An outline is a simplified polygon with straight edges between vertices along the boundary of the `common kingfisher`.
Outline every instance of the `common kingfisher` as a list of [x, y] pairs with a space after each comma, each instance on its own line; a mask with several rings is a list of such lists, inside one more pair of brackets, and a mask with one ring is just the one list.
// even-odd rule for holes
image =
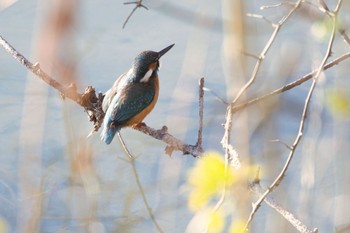
[[145, 117], [151, 112], [157, 102], [159, 91], [159, 85], [158, 72], [160, 64], [159, 59], [175, 45], [173, 44], [158, 52], [152, 51], [143, 51], [137, 56], [128, 72], [124, 73], [116, 80], [111, 89], [106, 92], [103, 101], [102, 108], [105, 113], [102, 127], [101, 140], [108, 144], [110, 144], [116, 133], [120, 131], [121, 128], [135, 125], [142, 122]]

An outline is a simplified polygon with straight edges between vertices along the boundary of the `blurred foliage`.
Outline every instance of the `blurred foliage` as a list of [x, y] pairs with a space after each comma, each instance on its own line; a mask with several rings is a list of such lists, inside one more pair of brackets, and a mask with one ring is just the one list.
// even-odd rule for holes
[[0, 217], [0, 233], [6, 233], [10, 231], [8, 231], [7, 222], [5, 221], [6, 220]]
[[327, 106], [330, 111], [335, 117], [342, 118], [349, 118], [350, 116], [350, 95], [349, 91], [343, 88], [332, 88], [327, 91], [327, 93], [326, 102]]
[[208, 232], [213, 233], [217, 233], [222, 232], [222, 231], [224, 227], [225, 222], [225, 218], [224, 214], [220, 211], [214, 211], [216, 212], [211, 212], [209, 216], [209, 221]]
[[234, 172], [232, 168], [227, 168], [227, 173], [225, 176], [225, 162], [223, 158], [220, 154], [213, 152], [208, 152], [201, 158], [197, 161], [194, 167], [190, 170], [188, 178], [188, 182], [191, 187], [191, 191], [189, 197], [188, 204], [190, 209], [195, 211], [200, 209], [206, 206], [210, 199], [219, 195], [220, 195], [225, 186], [225, 184], [229, 186], [235, 182], [235, 177]]
[[243, 220], [237, 219], [239, 220], [234, 221], [231, 226], [230, 229], [230, 233], [242, 233], [246, 232], [245, 227], [245, 222]]
[[[327, 41], [330, 34], [331, 34], [333, 26], [333, 22], [332, 21], [329, 17], [326, 17], [321, 20], [316, 21], [312, 24], [311, 31], [313, 36], [317, 39], [321, 41]], [[337, 27], [338, 29], [342, 28], [342, 24], [340, 20], [339, 19], [337, 23]]]
[[[237, 205], [232, 204], [239, 200], [232, 200], [235, 198], [235, 193], [241, 195], [248, 190], [242, 190], [242, 186], [246, 186], [247, 182], [252, 179], [257, 170], [256, 166], [243, 166], [249, 169], [234, 169], [230, 166], [226, 167], [224, 157], [216, 152], [206, 152], [195, 164], [188, 174], [188, 183], [190, 191], [188, 201], [188, 205], [191, 210], [195, 212], [204, 212], [204, 217], [201, 218], [207, 221], [198, 221], [198, 224], [202, 224], [208, 221], [208, 232], [213, 233], [223, 232], [225, 224], [227, 218], [231, 217], [234, 219], [231, 224], [230, 228], [230, 232], [234, 233], [245, 232], [245, 225], [243, 221], [238, 218], [236, 212], [239, 212]], [[223, 195], [225, 195], [224, 203], [218, 204], [214, 208], [212, 203], [219, 202]], [[225, 193], [224, 192], [225, 187], [227, 189]]]

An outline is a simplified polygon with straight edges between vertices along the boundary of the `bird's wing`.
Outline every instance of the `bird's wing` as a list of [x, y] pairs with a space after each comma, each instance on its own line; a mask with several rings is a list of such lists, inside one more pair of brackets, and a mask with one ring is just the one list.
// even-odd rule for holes
[[110, 116], [110, 120], [120, 124], [122, 124], [126, 122], [139, 113], [149, 105], [150, 105], [155, 95], [155, 90], [147, 84], [141, 83], [129, 83], [124, 87], [123, 92], [118, 92], [113, 99], [109, 107], [113, 109]]
[[102, 104], [102, 108], [104, 112], [106, 112], [111, 102], [118, 91], [118, 89], [119, 83], [123, 82], [126, 77], [126, 74], [128, 73], [123, 73], [123, 74], [119, 76], [117, 80], [115, 81], [113, 85], [105, 94]]

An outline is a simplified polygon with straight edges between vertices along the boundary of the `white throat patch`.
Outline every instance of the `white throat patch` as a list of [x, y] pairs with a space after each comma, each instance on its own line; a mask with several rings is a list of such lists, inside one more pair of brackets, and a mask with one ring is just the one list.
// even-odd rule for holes
[[141, 82], [145, 82], [145, 83], [149, 81], [149, 79], [151, 76], [153, 72], [153, 70], [151, 69], [149, 69], [144, 76], [140, 81]]

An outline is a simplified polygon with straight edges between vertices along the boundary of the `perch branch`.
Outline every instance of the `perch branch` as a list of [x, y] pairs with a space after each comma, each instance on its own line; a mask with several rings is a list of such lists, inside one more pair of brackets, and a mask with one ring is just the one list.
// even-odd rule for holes
[[[102, 108], [102, 103], [104, 96], [100, 93], [96, 96], [95, 88], [89, 85], [82, 94], [77, 92], [76, 85], [72, 84], [67, 87], [65, 87], [51, 77], [40, 68], [39, 64], [33, 64], [21, 54], [17, 51], [0, 35], [0, 45], [15, 59], [20, 63], [45, 82], [60, 92], [62, 96], [67, 97], [81, 106], [82, 106], [89, 116], [89, 120], [93, 123], [94, 126], [93, 131], [98, 131], [103, 121], [104, 115]], [[147, 126], [140, 127], [135, 127], [135, 129], [157, 139], [162, 141], [166, 143], [171, 150], [181, 151], [185, 154], [190, 154], [195, 157], [199, 157], [202, 151], [195, 145], [191, 145], [185, 144], [179, 139], [178, 139], [167, 132], [167, 128], [165, 125], [161, 130], [156, 130]]]
[[53, 79], [46, 73], [40, 69], [40, 67], [38, 63], [34, 64], [27, 60], [23, 55], [18, 52], [1, 36], [0, 37], [0, 43], [4, 49], [14, 57], [19, 63], [23, 65], [33, 73], [43, 80], [45, 82], [59, 91], [66, 97], [80, 104], [81, 102], [82, 95], [76, 92], [75, 86], [73, 84], [72, 86], [67, 88], [62, 85]]
[[134, 129], [152, 137], [156, 139], [160, 140], [164, 142], [168, 145], [166, 149], [167, 153], [171, 154], [173, 150], [180, 151], [184, 154], [189, 154], [193, 156], [194, 157], [198, 157], [201, 155], [201, 151], [199, 151], [197, 145], [193, 145], [185, 144], [180, 140], [176, 138], [172, 135], [168, 133], [168, 129], [167, 126], [163, 126], [162, 129], [157, 130], [150, 127], [144, 124], [140, 124], [133, 127]]

